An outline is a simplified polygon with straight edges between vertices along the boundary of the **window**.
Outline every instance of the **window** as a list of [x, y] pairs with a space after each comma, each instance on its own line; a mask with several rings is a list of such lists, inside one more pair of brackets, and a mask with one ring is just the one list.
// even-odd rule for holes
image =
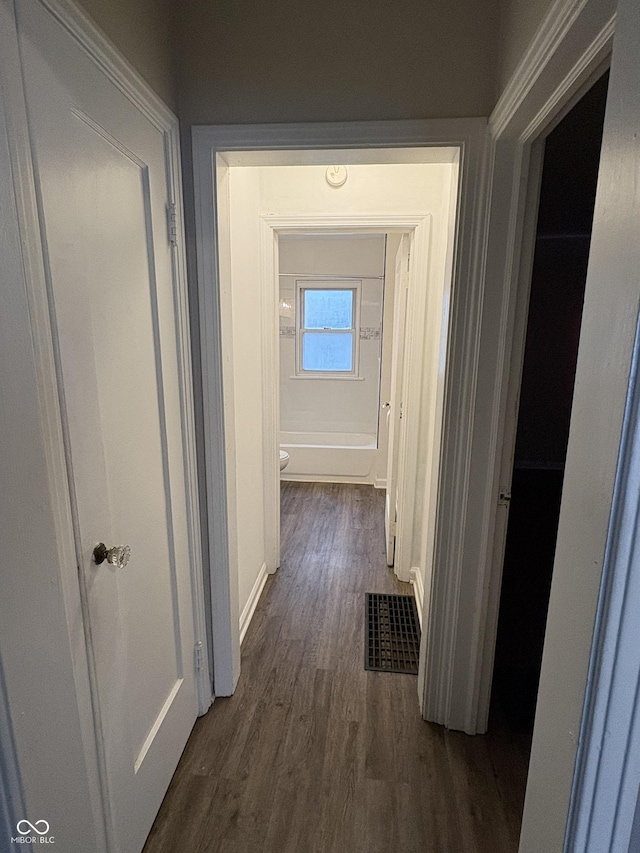
[[353, 377], [357, 371], [357, 363], [359, 288], [352, 286], [327, 286], [327, 282], [298, 282], [298, 321], [297, 328], [298, 346], [297, 375], [318, 375], [335, 374]]

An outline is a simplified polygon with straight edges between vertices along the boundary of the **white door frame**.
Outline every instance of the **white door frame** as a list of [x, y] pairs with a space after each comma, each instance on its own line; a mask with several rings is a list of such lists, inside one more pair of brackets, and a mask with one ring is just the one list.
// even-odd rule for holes
[[[421, 409], [422, 389], [425, 316], [431, 282], [429, 273], [430, 215], [354, 213], [350, 214], [304, 215], [270, 215], [261, 217], [261, 243], [262, 277], [261, 286], [263, 329], [263, 403], [265, 446], [265, 507], [269, 517], [265, 519], [267, 565], [273, 572], [278, 565], [279, 537], [280, 480], [278, 463], [279, 435], [278, 388], [273, 386], [274, 377], [279, 377], [278, 303], [279, 291], [277, 236], [286, 234], [331, 233], [347, 234], [392, 232], [410, 234], [412, 247], [407, 316], [409, 320], [407, 369], [402, 376], [405, 426], [401, 448], [401, 464], [405, 472], [418, 471], [419, 413]], [[409, 582], [411, 569], [410, 551], [415, 523], [413, 508], [415, 501], [415, 483], [406, 475], [400, 478], [401, 488], [400, 503], [405, 508], [400, 519], [395, 572], [401, 580]]]
[[[25, 806], [53, 823], [58, 805], [63, 811], [55, 822], [60, 831], [65, 824], [79, 834], [73, 846], [106, 849], [110, 833], [101, 737], [95, 714], [96, 688], [85, 636], [86, 607], [79, 584], [59, 395], [58, 373], [53, 341], [44, 260], [14, 8], [10, 0], [0, 0], [0, 81], [6, 125], [11, 187], [15, 204], [15, 225], [20, 234], [22, 268], [28, 315], [28, 330], [21, 301], [3, 296], [3, 314], [13, 325], [15, 335], [26, 334], [33, 352], [34, 388], [38, 395], [39, 415], [21, 426], [25, 439], [38, 435], [43, 448], [46, 471], [40, 484], [42, 508], [37, 517], [51, 515], [51, 534], [42, 540], [43, 531], [35, 529], [31, 537], [46, 549], [47, 557], [34, 558], [34, 568], [47, 566], [52, 577], [38, 586], [46, 593], [45, 601], [33, 594], [28, 600], [29, 624], [34, 625], [28, 644], [18, 643], [2, 651], [5, 676], [17, 667], [24, 675], [21, 681], [6, 677], [0, 688], [6, 692], [0, 701], [9, 710]], [[67, 30], [106, 77], [164, 134], [167, 168], [168, 237], [173, 228], [173, 270], [176, 329], [179, 358], [178, 371], [182, 408], [182, 436], [191, 575], [194, 605], [195, 642], [202, 641], [202, 668], [198, 675], [199, 711], [204, 714], [211, 702], [207, 663], [206, 636], [196, 459], [188, 302], [185, 268], [178, 120], [84, 13], [68, 0], [19, 0], [23, 2], [39, 2]], [[42, 705], [41, 696], [50, 683], [38, 674], [28, 678], [38, 657], [57, 683], [67, 661], [73, 680], [65, 690], [68, 722], [60, 725], [60, 737], [46, 719], [39, 726], [50, 748], [39, 747], [39, 738], [25, 730], [25, 721], [39, 719], [32, 707]], [[76, 720], [78, 733], [72, 744], [83, 754], [83, 767], [73, 765], [76, 779], [85, 774], [90, 806], [78, 799], [79, 816], [65, 797], [69, 789], [51, 790], [51, 778], [76, 759], [62, 734]], [[59, 627], [69, 644], [54, 639]], [[42, 772], [50, 753], [51, 761], [49, 774]], [[14, 374], [20, 369], [18, 361], [10, 363]], [[92, 819], [93, 831], [81, 828]], [[29, 393], [26, 374], [23, 396]], [[19, 601], [12, 606], [19, 613]], [[32, 696], [37, 685], [38, 699]], [[50, 660], [45, 650], [56, 656]]]
[[217, 229], [216, 156], [223, 153], [272, 151], [274, 163], [283, 163], [282, 152], [306, 150], [381, 149], [380, 161], [385, 162], [384, 149], [456, 147], [460, 150], [457, 238], [453, 268], [453, 293], [450, 321], [437, 520], [434, 542], [436, 570], [430, 602], [430, 639], [424, 665], [424, 712], [427, 719], [475, 733], [474, 679], [468, 649], [476, 643], [480, 625], [459, 608], [460, 597], [475, 602], [478, 596], [476, 565], [483, 538], [478, 536], [477, 518], [483, 518], [484, 506], [476, 502], [478, 493], [484, 498], [485, 488], [475, 489], [476, 504], [469, 503], [470, 482], [478, 477], [472, 466], [475, 426], [473, 414], [477, 404], [477, 374], [484, 293], [484, 256], [486, 213], [486, 124], [482, 118], [420, 121], [279, 125], [209, 126], [193, 127], [194, 184], [202, 372], [208, 531], [210, 543], [214, 672], [216, 694], [231, 695], [239, 676], [239, 653], [237, 608], [229, 566], [228, 485], [226, 481], [221, 342], [219, 247]]
[[[513, 385], [521, 374], [530, 274], [532, 232], [535, 228], [533, 188], [541, 170], [540, 142], [607, 67], [615, 26], [616, 4], [613, 0], [559, 0], [553, 4], [490, 119], [493, 150], [493, 199], [505, 198], [506, 204], [492, 206], [487, 257], [487, 275], [500, 284], [497, 296], [503, 303], [499, 324], [494, 327], [495, 346], [492, 358], [496, 386], [492, 430], [494, 438], [490, 454], [494, 462], [490, 505], [493, 509], [488, 526], [487, 553], [481, 556], [486, 569], [486, 633], [477, 677], [480, 695], [478, 729], [484, 729], [488, 717], [506, 526], [506, 509], [499, 506], [498, 494], [510, 485], [516, 419], [508, 404], [514, 400]], [[584, 577], [579, 590], [574, 584], [570, 609], [555, 576], [552, 591], [521, 838], [521, 850], [574, 849], [565, 833], [574, 784], [574, 799], [582, 782], [574, 773], [581, 720], [590, 718], [587, 690], [590, 649], [598, 595], [597, 583]], [[600, 543], [565, 542], [565, 546], [593, 566], [605, 538]], [[554, 699], [553, 678], [563, 678], [562, 701]], [[568, 466], [563, 495], [563, 513], [572, 473]], [[606, 519], [610, 506], [601, 505], [598, 512]], [[606, 525], [596, 531], [595, 538], [606, 535]], [[566, 631], [567, 619], [573, 627]]]
[[640, 750], [638, 635], [640, 628], [640, 592], [638, 570], [639, 453], [638, 371], [640, 352], [638, 333], [639, 290], [638, 285], [640, 205], [636, 183], [639, 149], [637, 128], [640, 105], [640, 66], [637, 49], [640, 26], [639, 8], [635, 0], [620, 0], [614, 22], [612, 6], [598, 10], [612, 14], [609, 26], [603, 21], [603, 41], [610, 48], [611, 32], [616, 25], [588, 269], [577, 371], [555, 563], [520, 844], [520, 850], [562, 850], [579, 853], [638, 849]]
[[[403, 399], [406, 395], [404, 384], [404, 358], [407, 342], [407, 326], [411, 248], [409, 235], [403, 234], [394, 256], [394, 276], [392, 296], [393, 301], [390, 328], [392, 338], [390, 349], [383, 338], [382, 352], [387, 351], [390, 370], [388, 400], [381, 411], [385, 411], [386, 443], [387, 450], [385, 486], [385, 547], [388, 567], [400, 564], [396, 550], [398, 538], [398, 505], [402, 502], [399, 495], [403, 487], [402, 476], [406, 470], [400, 467], [405, 435], [402, 429], [402, 411]], [[418, 611], [422, 627], [424, 595], [420, 600], [416, 594], [416, 599], [419, 603]], [[422, 574], [418, 569], [414, 575], [422, 580]], [[383, 336], [387, 333], [383, 321]]]
[[493, 283], [499, 308], [487, 316], [486, 342], [494, 341], [480, 370], [491, 372], [493, 409], [485, 411], [487, 440], [485, 446], [488, 460], [485, 549], [479, 556], [481, 582], [484, 588], [481, 610], [482, 638], [476, 657], [476, 731], [485, 731], [488, 721], [508, 508], [500, 503], [499, 495], [510, 487], [517, 418], [513, 410], [514, 386], [521, 375], [531, 270], [532, 234], [535, 230], [537, 200], [531, 192], [541, 175], [541, 142], [606, 67], [613, 36], [615, 17], [615, 0], [559, 0], [555, 2], [488, 121], [492, 140], [492, 179], [486, 274]]

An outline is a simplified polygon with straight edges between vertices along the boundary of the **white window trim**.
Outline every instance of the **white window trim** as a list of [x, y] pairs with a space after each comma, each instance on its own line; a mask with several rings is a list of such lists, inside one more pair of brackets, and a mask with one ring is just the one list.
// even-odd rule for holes
[[[362, 280], [344, 280], [328, 280], [324, 281], [316, 279], [310, 280], [300, 278], [295, 281], [296, 327], [296, 350], [295, 379], [363, 380], [360, 374], [360, 334], [361, 294]], [[354, 293], [353, 324], [352, 329], [334, 330], [319, 330], [305, 329], [303, 325], [304, 310], [303, 301], [303, 292], [311, 289], [324, 290], [349, 290]], [[352, 332], [352, 371], [326, 371], [304, 370], [302, 366], [302, 343], [304, 331], [318, 331], [326, 334]]]

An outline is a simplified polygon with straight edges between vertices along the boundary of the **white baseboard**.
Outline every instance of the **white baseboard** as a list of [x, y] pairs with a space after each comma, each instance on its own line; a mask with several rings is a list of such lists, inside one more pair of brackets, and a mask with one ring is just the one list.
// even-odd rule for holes
[[422, 629], [422, 625], [424, 601], [424, 588], [422, 576], [420, 569], [417, 567], [412, 567], [410, 571], [410, 579], [413, 587], [421, 629]]
[[242, 644], [255, 610], [268, 577], [267, 564], [263, 562], [247, 602], [240, 617], [240, 644]]
[[303, 474], [288, 474], [282, 473], [279, 479], [284, 482], [327, 483], [364, 485], [375, 485], [370, 477], [362, 477], [346, 475], [331, 475], [313, 474], [309, 475]]
[[386, 483], [387, 485], [386, 477], [382, 478], [376, 477], [374, 481], [374, 487], [377, 489], [386, 489]]

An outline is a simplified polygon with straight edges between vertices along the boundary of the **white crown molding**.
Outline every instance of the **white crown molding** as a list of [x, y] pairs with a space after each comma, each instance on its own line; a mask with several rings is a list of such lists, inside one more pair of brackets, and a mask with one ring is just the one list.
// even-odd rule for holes
[[[514, 119], [520, 118], [533, 108], [531, 115], [527, 115], [524, 125], [517, 132], [525, 140], [538, 131], [545, 118], [551, 115], [566, 101], [568, 92], [572, 91], [609, 52], [615, 25], [615, 0], [554, 0], [542, 23], [497, 103], [489, 119], [489, 128], [494, 139], [503, 136]], [[547, 94], [539, 104], [535, 96], [536, 87]], [[557, 82], [550, 95], [547, 79]], [[566, 71], [561, 67], [567, 59]]]
[[596, 34], [590, 45], [554, 92], [541, 107], [537, 113], [521, 133], [521, 139], [526, 140], [534, 138], [539, 128], [544, 124], [548, 117], [554, 114], [562, 104], [566, 104], [567, 111], [573, 104], [571, 97], [572, 93], [579, 91], [578, 98], [583, 92], [579, 92], [582, 80], [590, 78], [592, 69], [600, 64], [602, 57], [609, 53], [615, 32], [616, 18], [615, 13]]
[[490, 117], [490, 125], [493, 135], [499, 136], [522, 103], [551, 57], [563, 41], [575, 20], [585, 6], [586, 0], [554, 0], [536, 34], [515, 70]]

